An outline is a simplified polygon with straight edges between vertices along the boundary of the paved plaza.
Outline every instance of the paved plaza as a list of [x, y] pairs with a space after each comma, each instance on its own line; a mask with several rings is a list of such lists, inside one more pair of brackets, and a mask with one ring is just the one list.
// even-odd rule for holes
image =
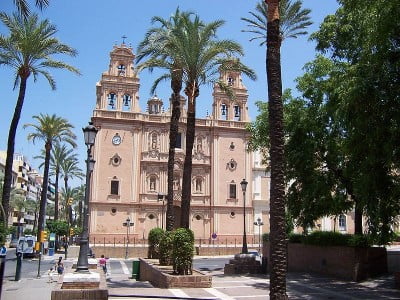
[[[215, 258], [204, 258], [197, 261], [198, 266], [206, 272], [213, 275], [213, 288], [199, 288], [165, 289], [155, 288], [148, 282], [142, 282], [131, 279], [132, 265], [132, 260], [116, 259], [109, 259], [109, 272], [107, 279], [110, 300], [127, 299], [221, 299], [225, 300], [238, 299], [260, 300], [269, 298], [269, 275], [258, 275], [224, 276], [219, 257], [217, 264]], [[300, 273], [289, 273], [287, 283], [288, 294], [290, 299], [400, 299], [400, 290], [395, 289], [393, 275], [387, 275], [360, 283], [346, 282], [326, 277]], [[27, 300], [33, 299], [51, 300], [51, 290], [56, 287], [56, 282], [50, 282], [47, 270], [43, 269], [41, 278], [37, 279], [29, 273], [30, 278], [22, 277], [21, 281], [15, 282], [11, 274], [6, 274], [3, 287], [2, 300], [8, 300], [22, 299]], [[45, 257], [45, 263], [51, 264], [54, 258]], [[67, 259], [65, 264], [72, 264], [75, 260]], [[206, 263], [209, 262], [209, 266], [205, 268]]]

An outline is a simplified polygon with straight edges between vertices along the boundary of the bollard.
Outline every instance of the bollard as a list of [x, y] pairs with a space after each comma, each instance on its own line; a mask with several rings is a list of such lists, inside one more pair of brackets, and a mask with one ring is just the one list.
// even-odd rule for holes
[[17, 252], [17, 261], [16, 266], [15, 281], [19, 281], [21, 276], [21, 269], [22, 259], [23, 253], [19, 252]]

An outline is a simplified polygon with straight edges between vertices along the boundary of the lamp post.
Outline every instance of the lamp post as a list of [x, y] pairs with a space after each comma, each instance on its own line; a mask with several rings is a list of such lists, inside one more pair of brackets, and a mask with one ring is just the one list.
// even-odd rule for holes
[[125, 220], [127, 221], [123, 223], [124, 224], [122, 225], [127, 227], [127, 239], [126, 246], [125, 259], [129, 258], [128, 257], [128, 252], [129, 236], [129, 230], [131, 226], [135, 226], [134, 225], [133, 221], [132, 223], [129, 217]]
[[247, 254], [248, 252], [246, 236], [246, 212], [245, 208], [246, 196], [246, 190], [248, 182], [247, 183], [246, 179], [243, 179], [240, 184], [241, 184], [241, 186], [243, 194], [243, 239], [242, 254]]
[[80, 247], [79, 254], [76, 271], [79, 272], [85, 273], [89, 272], [88, 265], [89, 241], [89, 206], [90, 184], [90, 175], [93, 170], [95, 162], [92, 158], [91, 151], [93, 144], [94, 146], [96, 135], [98, 130], [93, 126], [92, 122], [89, 122], [89, 125], [82, 129], [84, 133], [84, 137], [85, 143], [87, 147], [86, 174], [86, 178], [85, 195], [83, 213], [83, 228], [80, 239]]
[[258, 218], [257, 219], [255, 223], [254, 221], [254, 225], [258, 226], [259, 240], [259, 248], [258, 250], [260, 254], [261, 252], [261, 226], [265, 225], [264, 224], [261, 219], [260, 217]]
[[165, 195], [161, 193], [158, 193], [158, 201], [161, 201], [162, 199], [162, 208], [161, 219], [162, 227], [160, 228], [164, 229], [164, 211], [165, 199]]

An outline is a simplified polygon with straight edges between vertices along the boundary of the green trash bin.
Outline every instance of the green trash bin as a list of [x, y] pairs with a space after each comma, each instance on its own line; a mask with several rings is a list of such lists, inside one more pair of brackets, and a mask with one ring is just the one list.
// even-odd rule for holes
[[140, 280], [140, 261], [138, 260], [133, 260], [132, 271], [132, 279]]

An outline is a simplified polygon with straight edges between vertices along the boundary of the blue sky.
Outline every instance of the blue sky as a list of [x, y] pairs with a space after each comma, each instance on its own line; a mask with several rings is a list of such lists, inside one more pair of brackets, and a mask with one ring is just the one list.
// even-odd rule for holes
[[[146, 31], [151, 25], [150, 21], [153, 16], [169, 17], [179, 5], [180, 10], [189, 10], [195, 12], [206, 22], [221, 19], [227, 21], [217, 35], [221, 38], [229, 38], [241, 43], [246, 55], [241, 60], [257, 72], [258, 80], [254, 82], [246, 78], [242, 79], [249, 92], [248, 104], [250, 116], [253, 121], [258, 113], [254, 102], [267, 99], [265, 63], [265, 47], [260, 47], [258, 42], [249, 42], [250, 34], [240, 31], [245, 28], [245, 23], [240, 18], [249, 16], [248, 11], [254, 11], [257, 0], [148, 0], [144, 1], [124, 0], [72, 0], [68, 1], [58, 0], [50, 0], [51, 5], [40, 14], [41, 19], [47, 18], [58, 27], [57, 39], [75, 48], [79, 53], [77, 57], [59, 57], [79, 69], [83, 75], [78, 76], [66, 71], [51, 71], [57, 83], [57, 91], [52, 91], [46, 80], [42, 76], [36, 83], [29, 79], [25, 101], [16, 138], [15, 151], [24, 154], [35, 168], [41, 163], [32, 159], [43, 147], [42, 143], [32, 144], [27, 142], [28, 129], [22, 129], [23, 124], [30, 123], [33, 115], [41, 113], [56, 114], [68, 119], [75, 127], [74, 131], [78, 138], [78, 151], [83, 171], [86, 148], [83, 141], [82, 127], [86, 126], [92, 114], [96, 100], [95, 86], [102, 73], [108, 69], [109, 54], [114, 44], [121, 44], [123, 34], [127, 36], [126, 43], [131, 44], [135, 52], [138, 44], [143, 38]], [[283, 88], [295, 88], [295, 78], [302, 74], [302, 67], [315, 56], [315, 43], [308, 41], [308, 36], [297, 39], [286, 40], [281, 48]], [[0, 150], [6, 150], [8, 132], [16, 101], [18, 90], [13, 91], [14, 73], [8, 68], [0, 65], [0, 90], [2, 95], [0, 99]], [[327, 14], [333, 14], [338, 7], [336, 0], [303, 0], [303, 7], [312, 9], [311, 15], [314, 23], [309, 29], [310, 33], [316, 31]], [[144, 112], [149, 96], [150, 88], [156, 76], [145, 71], [140, 74], [140, 105]], [[198, 117], [204, 117], [207, 111], [211, 112], [211, 86], [203, 86], [200, 90], [200, 95], [197, 102]], [[165, 82], [158, 88], [157, 93], [167, 106], [170, 93], [169, 83]], [[11, 14], [14, 10], [12, 0], [1, 0], [0, 10]], [[0, 24], [0, 33], [8, 34], [3, 24]]]

